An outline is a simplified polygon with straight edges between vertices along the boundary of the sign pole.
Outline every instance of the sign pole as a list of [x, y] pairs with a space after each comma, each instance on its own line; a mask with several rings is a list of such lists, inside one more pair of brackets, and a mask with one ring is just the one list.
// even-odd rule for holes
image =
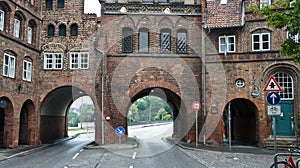
[[196, 119], [196, 147], [198, 147], [198, 110], [195, 110], [196, 116], [195, 115]]
[[276, 135], [276, 119], [274, 115], [273, 117], [273, 129], [274, 143], [274, 151], [275, 155], [277, 152], [277, 148]]
[[231, 140], [232, 136], [231, 138], [231, 102], [229, 102], [228, 109], [228, 135], [229, 147], [229, 151], [231, 151], [231, 146], [232, 148], [231, 144], [232, 146], [231, 142], [232, 144]]

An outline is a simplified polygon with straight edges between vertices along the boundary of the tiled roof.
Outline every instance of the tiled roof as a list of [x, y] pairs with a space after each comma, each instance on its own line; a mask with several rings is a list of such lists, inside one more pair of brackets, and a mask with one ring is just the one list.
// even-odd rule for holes
[[228, 0], [227, 5], [225, 5], [221, 4], [221, 0], [215, 0], [213, 1], [207, 1], [207, 16], [206, 28], [221, 28], [236, 27], [243, 26], [243, 12], [242, 7], [243, 9], [243, 4], [241, 0]]

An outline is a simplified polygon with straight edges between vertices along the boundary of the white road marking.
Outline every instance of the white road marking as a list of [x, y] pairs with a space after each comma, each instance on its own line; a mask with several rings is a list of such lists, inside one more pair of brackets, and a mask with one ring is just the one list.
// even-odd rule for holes
[[134, 152], [132, 158], [133, 159], [137, 158], [136, 157], [136, 152]]
[[78, 152], [81, 152], [85, 149], [82, 149]]
[[133, 168], [133, 166], [129, 166], [129, 168]]
[[76, 153], [76, 155], [72, 158], [73, 160], [77, 158], [76, 157], [80, 154], [78, 153]]

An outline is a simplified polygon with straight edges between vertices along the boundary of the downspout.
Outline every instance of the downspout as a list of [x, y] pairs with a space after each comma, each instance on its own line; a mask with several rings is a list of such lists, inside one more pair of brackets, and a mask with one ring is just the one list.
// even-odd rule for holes
[[104, 69], [104, 64], [105, 54], [102, 50], [97, 47], [98, 45], [98, 40], [96, 37], [94, 44], [96, 51], [98, 51], [101, 55], [101, 142], [103, 146], [105, 142], [104, 141], [104, 87], [105, 79], [104, 74], [105, 76]]

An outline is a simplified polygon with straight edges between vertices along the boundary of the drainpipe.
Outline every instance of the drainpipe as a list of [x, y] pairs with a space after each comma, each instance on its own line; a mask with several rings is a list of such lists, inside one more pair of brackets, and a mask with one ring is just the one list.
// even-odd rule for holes
[[96, 38], [94, 42], [95, 47], [96, 51], [98, 51], [101, 55], [101, 141], [103, 146], [105, 142], [104, 141], [104, 85], [105, 81], [104, 74], [105, 76], [104, 69], [104, 65], [105, 53], [100, 49], [95, 46], [98, 46], [98, 39]]

